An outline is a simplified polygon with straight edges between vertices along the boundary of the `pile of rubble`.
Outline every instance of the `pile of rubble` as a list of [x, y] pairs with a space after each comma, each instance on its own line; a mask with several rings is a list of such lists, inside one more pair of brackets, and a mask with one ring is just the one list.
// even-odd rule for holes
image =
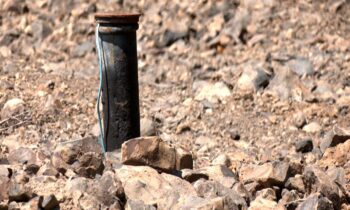
[[[31, 209], [131, 209], [233, 209], [334, 210], [350, 208], [350, 132], [348, 128], [350, 111], [350, 40], [349, 16], [350, 2], [345, 0], [326, 1], [290, 0], [204, 0], [192, 1], [168, 0], [150, 1], [128, 0], [73, 0], [65, 1], [43, 0], [0, 0], [0, 170], [0, 210]], [[102, 11], [131, 11], [143, 13], [138, 32], [138, 48], [142, 137], [125, 142], [121, 151], [103, 154], [97, 141], [98, 131], [95, 105], [98, 80], [98, 70], [94, 39], [94, 13]]]

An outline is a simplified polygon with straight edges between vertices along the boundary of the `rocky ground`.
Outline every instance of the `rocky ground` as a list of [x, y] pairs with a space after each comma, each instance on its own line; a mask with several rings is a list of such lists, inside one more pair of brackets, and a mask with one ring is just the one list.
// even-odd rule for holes
[[[130, 209], [241, 209], [258, 210], [262, 209], [307, 210], [350, 209], [350, 115], [350, 0], [283, 0], [203, 0], [191, 1], [169, 0], [149, 1], [127, 0], [70, 0], [65, 1], [43, 0], [0, 0], [0, 195], [0, 210], [31, 209]], [[95, 111], [98, 80], [98, 70], [94, 39], [95, 24], [93, 14], [98, 11], [131, 11], [143, 13], [138, 32], [138, 46], [142, 136], [158, 136], [132, 140], [124, 145], [122, 150], [103, 155], [97, 145], [98, 125]]]

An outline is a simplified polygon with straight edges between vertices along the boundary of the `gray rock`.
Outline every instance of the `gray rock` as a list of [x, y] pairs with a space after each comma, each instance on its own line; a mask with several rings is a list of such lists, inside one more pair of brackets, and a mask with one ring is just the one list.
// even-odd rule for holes
[[243, 72], [237, 82], [237, 87], [242, 90], [253, 91], [257, 91], [262, 88], [265, 88], [269, 83], [270, 76], [266, 73], [264, 69], [255, 66], [251, 64], [245, 67]]
[[218, 156], [212, 161], [212, 165], [223, 165], [228, 167], [230, 164], [230, 160], [227, 156], [226, 154], [222, 154]]
[[313, 65], [308, 59], [300, 57], [297, 57], [297, 58], [290, 60], [288, 63], [289, 66], [292, 71], [299, 75], [311, 75], [314, 73], [314, 69]]
[[343, 167], [332, 167], [328, 169], [326, 173], [327, 173], [327, 174], [332, 180], [333, 181], [343, 186], [347, 185], [346, 184], [346, 177], [345, 179], [346, 173]]
[[148, 205], [143, 202], [140, 200], [136, 200], [128, 199], [126, 204], [125, 206], [125, 210], [154, 210], [158, 209], [156, 207], [152, 205]]
[[330, 210], [337, 209], [339, 208], [334, 208], [332, 202], [328, 199], [319, 194], [313, 194], [308, 197], [307, 198], [306, 200], [299, 204], [296, 210]]
[[98, 174], [102, 174], [104, 167], [102, 156], [102, 152], [100, 144], [98, 142], [97, 138], [90, 137], [86, 137], [77, 141], [66, 143], [62, 143], [57, 146], [52, 157], [52, 163], [55, 168], [60, 172], [65, 173], [69, 168], [81, 176], [90, 178], [94, 178]]
[[82, 57], [86, 55], [87, 53], [92, 52], [95, 46], [95, 44], [93, 42], [87, 41], [85, 42], [84, 42], [74, 47], [71, 54], [74, 57]]
[[203, 198], [215, 198], [219, 196], [224, 198], [223, 205], [225, 206], [229, 206], [228, 209], [246, 209], [247, 207], [246, 201], [237, 193], [231, 189], [225, 187], [218, 182], [214, 181], [207, 181], [202, 179], [197, 181], [194, 184], [194, 188], [195, 188], [198, 195], [199, 196]]
[[45, 39], [47, 37], [52, 33], [52, 30], [48, 22], [43, 20], [38, 19], [33, 22], [32, 23], [30, 26], [31, 33], [32, 33], [35, 40], [37, 41], [41, 41]]
[[56, 197], [54, 196], [56, 195], [47, 195], [49, 196], [44, 196], [42, 201], [41, 203], [41, 207], [46, 210], [52, 210], [59, 206], [59, 203]]
[[343, 143], [349, 139], [350, 139], [350, 135], [341, 131], [338, 129], [333, 129], [333, 131], [329, 131], [325, 136], [325, 137], [321, 139], [320, 146], [321, 152], [324, 153], [328, 147], [334, 147], [339, 144]]
[[152, 119], [146, 118], [142, 118], [140, 122], [141, 128], [141, 136], [152, 136], [156, 135], [155, 124]]
[[296, 113], [293, 117], [293, 121], [294, 125], [298, 128], [302, 128], [307, 123], [306, 119], [304, 115], [304, 113], [300, 112]]
[[30, 190], [30, 189], [23, 184], [21, 183], [11, 183], [8, 192], [10, 202], [11, 201], [22, 202], [26, 202], [30, 200], [30, 199], [34, 197], [33, 193]]
[[313, 143], [311, 139], [303, 139], [305, 140], [300, 140], [297, 142], [296, 142], [295, 146], [296, 152], [307, 153], [307, 152], [311, 152], [313, 149]]
[[345, 198], [345, 196], [343, 192], [336, 183], [334, 183], [328, 175], [320, 169], [314, 166], [311, 166], [304, 169], [303, 178], [305, 189], [307, 194], [316, 193], [320, 193], [324, 196], [326, 197], [332, 202], [335, 209], [339, 209], [341, 204]]
[[115, 177], [114, 173], [110, 171], [106, 171], [102, 176], [95, 181], [92, 191], [93, 192], [95, 197], [103, 204], [107, 206], [109, 206], [116, 202], [120, 201], [125, 202], [125, 195], [124, 190], [122, 186], [122, 183]]

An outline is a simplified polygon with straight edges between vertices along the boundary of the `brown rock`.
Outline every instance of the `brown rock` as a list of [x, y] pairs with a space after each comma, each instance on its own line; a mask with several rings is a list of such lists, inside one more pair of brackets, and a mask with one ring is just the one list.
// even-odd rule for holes
[[144, 166], [129, 166], [125, 165], [115, 170], [116, 175], [121, 181], [123, 185], [127, 199], [138, 200], [142, 201], [148, 205], [160, 204], [166, 200], [165, 198], [171, 196], [177, 197], [177, 201], [178, 200], [184, 197], [191, 196], [197, 196], [196, 192], [190, 183], [175, 176], [168, 174], [164, 173], [160, 175], [156, 170], [150, 167]]
[[238, 182], [237, 177], [230, 169], [223, 165], [213, 165], [215, 166], [210, 166], [199, 169], [198, 172], [205, 174], [209, 177], [210, 180], [213, 180], [218, 182], [224, 186], [230, 188], [236, 183]]
[[78, 175], [90, 178], [94, 178], [98, 174], [102, 174], [104, 167], [102, 156], [102, 151], [99, 143], [96, 138], [91, 137], [87, 137], [77, 141], [65, 143], [60, 144], [56, 149], [52, 157], [52, 164], [59, 172], [64, 173], [69, 169], [73, 170]]
[[37, 162], [36, 158], [36, 154], [31, 150], [33, 149], [25, 148], [22, 147], [11, 151], [8, 157], [10, 164], [33, 164]]
[[276, 185], [281, 185], [285, 182], [288, 177], [289, 164], [285, 162], [273, 162], [271, 163], [266, 163], [262, 165], [251, 165], [253, 164], [242, 166], [242, 167], [239, 173], [240, 175], [240, 180], [246, 183], [257, 181], [261, 186], [267, 187], [270, 187]]
[[131, 165], [147, 165], [159, 170], [168, 172], [176, 170], [180, 170], [184, 168], [192, 168], [193, 164], [192, 155], [182, 149], [176, 149], [162, 141], [159, 137], [142, 137], [138, 138], [134, 138], [122, 144], [122, 160], [124, 164]]
[[295, 177], [290, 177], [287, 181], [285, 185], [286, 188], [292, 190], [294, 189], [300, 192], [305, 193], [305, 188], [303, 180], [303, 177], [302, 176], [298, 174], [299, 175], [293, 176]]

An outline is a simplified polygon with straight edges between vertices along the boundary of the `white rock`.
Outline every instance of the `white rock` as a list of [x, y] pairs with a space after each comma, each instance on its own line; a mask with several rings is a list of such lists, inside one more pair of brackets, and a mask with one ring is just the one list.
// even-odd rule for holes
[[195, 100], [200, 101], [205, 99], [212, 103], [217, 103], [222, 100], [231, 95], [231, 93], [228, 87], [222, 82], [218, 82], [214, 84], [207, 83], [200, 88], [198, 88]]
[[8, 100], [4, 105], [1, 111], [1, 118], [4, 119], [13, 115], [18, 112], [23, 110], [24, 108], [24, 101], [21, 99], [17, 98], [13, 98], [13, 99]]
[[316, 133], [321, 131], [322, 127], [316, 122], [312, 122], [308, 124], [303, 127], [303, 130], [308, 133]]

